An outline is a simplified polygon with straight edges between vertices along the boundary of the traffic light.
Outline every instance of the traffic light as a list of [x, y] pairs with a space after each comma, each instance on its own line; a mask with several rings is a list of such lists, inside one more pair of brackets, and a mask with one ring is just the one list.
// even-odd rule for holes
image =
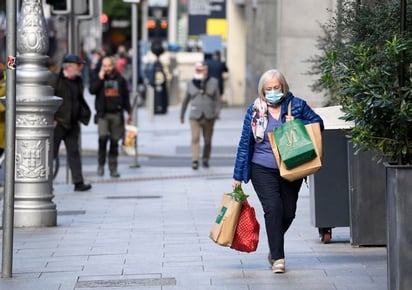
[[107, 14], [103, 13], [102, 14], [100, 17], [100, 20], [101, 24], [107, 24], [109, 22], [109, 18]]
[[[148, 11], [148, 22], [147, 20], [146, 25], [148, 32], [148, 36], [150, 40], [167, 40], [168, 34], [168, 6], [158, 6], [153, 6], [149, 4]], [[154, 2], [156, 1], [151, 1]]]
[[146, 26], [148, 30], [148, 35], [149, 39], [163, 39], [163, 40], [167, 39], [167, 32], [168, 24], [166, 20], [164, 19], [160, 20], [160, 19], [151, 19], [146, 22]]
[[107, 32], [109, 29], [109, 18], [107, 14], [103, 13], [102, 13], [100, 17], [100, 23], [102, 24], [102, 28], [103, 32]]

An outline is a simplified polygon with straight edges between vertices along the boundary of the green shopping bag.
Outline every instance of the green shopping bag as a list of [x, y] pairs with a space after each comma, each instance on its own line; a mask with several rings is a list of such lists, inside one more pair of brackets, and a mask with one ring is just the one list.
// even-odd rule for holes
[[[284, 162], [287, 169], [291, 169], [302, 164], [307, 162], [317, 157], [317, 155], [311, 139], [301, 119], [296, 119], [289, 121], [285, 122], [282, 126], [274, 129], [274, 136], [279, 153], [282, 161]], [[288, 114], [291, 115], [291, 105], [289, 102]]]

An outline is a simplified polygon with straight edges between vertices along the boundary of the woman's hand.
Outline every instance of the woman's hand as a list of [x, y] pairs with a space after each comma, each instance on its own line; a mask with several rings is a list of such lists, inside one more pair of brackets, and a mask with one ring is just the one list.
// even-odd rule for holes
[[289, 115], [285, 115], [285, 120], [288, 121], [294, 120], [294, 117]]
[[234, 180], [232, 185], [233, 189], [235, 189], [240, 186], [241, 188], [241, 183], [243, 182], [236, 180]]
[[132, 124], [132, 116], [131, 118], [130, 113], [127, 118], [127, 124], [130, 125]]

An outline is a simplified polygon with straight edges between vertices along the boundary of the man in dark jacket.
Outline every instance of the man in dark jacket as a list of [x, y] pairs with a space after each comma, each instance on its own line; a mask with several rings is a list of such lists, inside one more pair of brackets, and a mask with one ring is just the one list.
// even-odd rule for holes
[[221, 61], [220, 57], [220, 53], [219, 51], [215, 51], [212, 55], [211, 59], [206, 60], [205, 62], [208, 67], [208, 75], [217, 79], [219, 83], [219, 90], [221, 95], [223, 95], [224, 91], [224, 84], [223, 73], [228, 72], [228, 68], [225, 62]]
[[127, 121], [130, 125], [131, 121], [130, 115], [131, 109], [127, 82], [115, 69], [115, 65], [114, 60], [110, 57], [103, 57], [101, 69], [98, 74], [91, 82], [89, 88], [90, 93], [96, 95], [95, 101], [96, 119], [98, 126], [98, 175], [103, 177], [106, 158], [107, 144], [110, 138], [110, 146], [108, 154], [108, 160], [110, 173], [111, 177], [120, 177], [117, 168], [117, 163], [119, 142], [124, 136], [125, 130], [124, 111], [128, 112], [128, 119]]
[[54, 158], [57, 158], [61, 141], [64, 141], [67, 153], [69, 166], [71, 171], [73, 183], [75, 184], [74, 191], [88, 191], [93, 186], [84, 183], [79, 145], [80, 129], [79, 121], [87, 126], [90, 120], [91, 112], [84, 98], [83, 93], [84, 88], [81, 74], [84, 63], [77, 55], [71, 54], [66, 54], [63, 59], [62, 69], [58, 75], [53, 75], [50, 80], [50, 84], [54, 89], [54, 94], [62, 98], [62, 102], [54, 117], [55, 122], [54, 137]]

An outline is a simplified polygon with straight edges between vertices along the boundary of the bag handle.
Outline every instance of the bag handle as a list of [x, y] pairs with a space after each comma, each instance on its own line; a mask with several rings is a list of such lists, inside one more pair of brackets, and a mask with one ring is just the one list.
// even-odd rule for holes
[[288, 115], [292, 117], [293, 117], [291, 113], [291, 107], [292, 103], [291, 105], [292, 101], [289, 101], [288, 106]]

